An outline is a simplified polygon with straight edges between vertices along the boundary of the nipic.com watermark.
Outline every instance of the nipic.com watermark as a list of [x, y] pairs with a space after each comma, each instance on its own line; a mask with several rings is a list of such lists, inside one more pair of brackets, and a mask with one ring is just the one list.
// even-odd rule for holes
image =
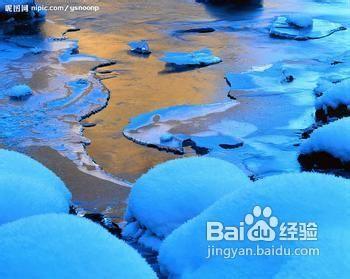
[[26, 5], [7, 4], [9, 5], [5, 5], [5, 12], [8, 13], [27, 13], [32, 11], [33, 12], [70, 12], [70, 13], [77, 12], [97, 12], [100, 10], [100, 6], [96, 5], [77, 5], [71, 4], [53, 5], [37, 4], [39, 5], [32, 6], [25, 4]]
[[[218, 257], [233, 259], [239, 256], [316, 256], [320, 255], [320, 250], [316, 247], [304, 247], [304, 245], [293, 245], [292, 249], [289, 244], [293, 241], [297, 243], [302, 242], [310, 242], [318, 240], [318, 226], [316, 222], [280, 221], [277, 217], [273, 216], [271, 207], [262, 208], [259, 206], [255, 206], [252, 213], [247, 213], [243, 221], [236, 225], [230, 226], [226, 226], [222, 223], [217, 221], [207, 222], [207, 241], [212, 243], [212, 245], [208, 245], [207, 258]], [[247, 241], [252, 244], [248, 247], [221, 247], [214, 245], [219, 241], [240, 242]], [[264, 245], [259, 245], [259, 243], [264, 243]], [[272, 244], [278, 243], [277, 246]], [[272, 245], [265, 245], [270, 243]]]

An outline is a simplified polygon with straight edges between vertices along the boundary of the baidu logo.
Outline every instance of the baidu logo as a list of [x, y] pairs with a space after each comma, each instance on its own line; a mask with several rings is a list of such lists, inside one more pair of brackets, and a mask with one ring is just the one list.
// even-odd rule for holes
[[277, 217], [272, 216], [272, 209], [269, 207], [267, 207], [262, 210], [260, 206], [255, 206], [253, 210], [252, 214], [247, 214], [245, 217], [245, 223], [250, 226], [247, 232], [247, 238], [251, 241], [271, 241], [275, 240], [276, 234], [274, 230], [278, 225], [278, 221]]
[[220, 222], [207, 222], [207, 241], [214, 241], [226, 240], [231, 241], [239, 241], [248, 240], [254, 242], [271, 242], [277, 239], [283, 241], [299, 240], [303, 241], [308, 240], [317, 240], [318, 228], [317, 224], [314, 222], [280, 222], [278, 218], [274, 216], [271, 207], [265, 207], [255, 206], [252, 210], [252, 212], [245, 215], [244, 221], [240, 222], [238, 226], [225, 226]]

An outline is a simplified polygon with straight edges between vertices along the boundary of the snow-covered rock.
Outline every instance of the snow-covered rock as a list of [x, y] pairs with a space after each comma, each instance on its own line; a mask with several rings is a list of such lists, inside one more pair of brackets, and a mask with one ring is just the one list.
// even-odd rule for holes
[[202, 67], [222, 62], [221, 58], [218, 57], [213, 55], [212, 51], [208, 49], [203, 49], [199, 50], [187, 53], [188, 52], [166, 52], [165, 54], [160, 60], [164, 62], [168, 65], [170, 66], [181, 67], [187, 66], [194, 67]]
[[316, 120], [326, 122], [332, 118], [341, 118], [346, 116], [350, 116], [350, 80], [346, 80], [333, 84], [329, 85], [331, 86], [324, 85], [323, 95], [316, 99], [315, 105], [316, 111]]
[[317, 129], [311, 134], [310, 138], [304, 141], [300, 147], [299, 161], [304, 168], [309, 169], [318, 169], [341, 168], [343, 167], [348, 168], [350, 167], [350, 118], [343, 118], [326, 125], [325, 125]]
[[130, 51], [137, 54], [147, 55], [151, 53], [151, 51], [148, 42], [146, 40], [143, 40], [139, 41], [135, 41], [131, 42], [128, 44], [130, 47]]
[[62, 181], [52, 172], [36, 161], [22, 154], [16, 152], [0, 149], [0, 224], [16, 220], [25, 217], [39, 214], [50, 213], [67, 213], [69, 209], [71, 194]]
[[300, 14], [291, 14], [286, 17], [288, 25], [292, 25], [298, 28], [312, 28], [313, 24], [313, 20], [311, 16]]
[[140, 255], [125, 243], [110, 234], [103, 228], [86, 219], [66, 214], [49, 214], [30, 217], [6, 224], [0, 227], [0, 278], [20, 278], [24, 276], [28, 278], [156, 278], [155, 274]]
[[[165, 239], [161, 246], [159, 256], [160, 267], [164, 275], [187, 278], [222, 278], [251, 278], [298, 278], [302, 274], [301, 278], [342, 278], [350, 272], [349, 255], [350, 242], [347, 233], [350, 228], [350, 209], [348, 205], [350, 201], [350, 180], [329, 175], [313, 173], [298, 173], [268, 177], [253, 183], [251, 187], [242, 188], [220, 200], [196, 217], [177, 229]], [[258, 247], [271, 252], [272, 247], [278, 248], [282, 246], [292, 252], [297, 248], [318, 249], [318, 253], [313, 250], [305, 250], [320, 255], [299, 257], [294, 255], [262, 256], [254, 256], [250, 251], [257, 252]], [[205, 229], [212, 226], [206, 222], [221, 222], [223, 226], [237, 227], [235, 235], [233, 228], [227, 236], [232, 240], [210, 240], [211, 233]], [[219, 256], [208, 257], [208, 249], [226, 249], [218, 252]], [[297, 223], [293, 241], [293, 223]], [[243, 252], [246, 248], [250, 249], [244, 256]], [[305, 234], [305, 223], [309, 233]], [[238, 240], [231, 239], [235, 236], [239, 236]], [[282, 238], [287, 237], [288, 241]]]
[[49, 213], [68, 213], [69, 209], [69, 203], [62, 193], [50, 185], [38, 181], [27, 176], [8, 174], [5, 172], [0, 172], [0, 224], [2, 224], [26, 217], [34, 215]]
[[285, 15], [276, 17], [273, 22], [270, 29], [270, 35], [271, 37], [287, 39], [304, 40], [315, 39], [319, 39], [330, 35], [338, 31], [347, 30], [343, 25], [325, 20], [317, 19], [313, 19], [306, 15], [296, 14], [291, 15]]
[[175, 229], [190, 219], [194, 217], [222, 197], [238, 189], [247, 187], [251, 182], [246, 175], [233, 164], [218, 159], [207, 157], [194, 157], [190, 158], [173, 160], [159, 165], [152, 169], [137, 180], [130, 194], [126, 217], [129, 223], [124, 230], [123, 234], [126, 239], [137, 239], [142, 233], [140, 229], [147, 230], [147, 237], [151, 240], [151, 236], [161, 239], [165, 237]]
[[6, 92], [6, 95], [15, 100], [22, 100], [32, 95], [33, 94], [32, 90], [29, 86], [22, 84], [24, 85], [18, 85], [14, 86]]
[[48, 187], [54, 188], [58, 191], [65, 197], [67, 201], [71, 201], [72, 195], [63, 182], [57, 175], [37, 161], [25, 155], [18, 152], [0, 149], [0, 174], [6, 174], [21, 177], [24, 179], [26, 176], [32, 180], [44, 185], [48, 185]]

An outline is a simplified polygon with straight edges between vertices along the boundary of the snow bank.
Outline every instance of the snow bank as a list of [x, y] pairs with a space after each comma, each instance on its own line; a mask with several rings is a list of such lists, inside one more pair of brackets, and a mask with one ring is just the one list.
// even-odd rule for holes
[[32, 90], [29, 86], [25, 85], [17, 85], [15, 86], [14, 86], [6, 92], [6, 95], [13, 99], [20, 100], [28, 97], [33, 94]]
[[130, 46], [131, 50], [131, 52], [139, 54], [147, 55], [151, 53], [151, 51], [148, 42], [146, 40], [142, 40], [140, 41], [134, 41], [129, 43], [128, 45]]
[[207, 49], [203, 49], [195, 51], [189, 53], [185, 52], [166, 52], [165, 54], [160, 60], [170, 65], [180, 66], [207, 66], [212, 64], [216, 64], [222, 62], [221, 58], [218, 57], [213, 55], [211, 50]]
[[10, 175], [19, 176], [23, 178], [27, 177], [34, 181], [44, 185], [48, 185], [58, 191], [65, 197], [67, 201], [71, 200], [72, 196], [70, 192], [60, 178], [50, 170], [44, 166], [40, 163], [29, 157], [23, 154], [13, 151], [6, 150], [4, 149], [0, 149], [0, 173]]
[[335, 84], [333, 84], [324, 90], [322, 96], [316, 99], [315, 105], [316, 109], [316, 119], [326, 122], [330, 118], [334, 117], [339, 118], [350, 115], [350, 80], [345, 80]]
[[156, 237], [163, 238], [185, 222], [194, 217], [223, 196], [236, 190], [241, 188], [245, 188], [250, 182], [247, 176], [233, 164], [218, 159], [206, 157], [192, 157], [194, 158], [179, 159], [166, 162], [155, 167], [138, 179], [133, 188], [130, 195], [126, 218], [129, 224], [124, 231], [123, 235], [127, 238], [137, 238], [143, 233], [139, 230], [144, 227]]
[[[350, 273], [349, 254], [350, 243], [347, 232], [350, 228], [350, 209], [348, 205], [350, 201], [350, 180], [329, 175], [312, 173], [297, 173], [269, 177], [253, 183], [251, 187], [241, 188], [217, 202], [195, 218], [178, 228], [164, 240], [160, 249], [159, 259], [161, 270], [166, 274], [172, 276], [182, 276], [186, 278], [218, 278], [220, 274], [235, 278], [298, 278], [297, 274], [302, 274], [304, 278], [336, 278], [339, 273], [343, 275]], [[247, 248], [256, 249], [257, 245], [264, 249], [281, 246], [292, 249], [299, 247], [304, 248], [316, 247], [320, 249], [320, 255], [304, 257], [288, 256], [263, 256], [241, 255], [236, 254], [235, 258], [231, 255], [231, 260], [218, 256], [207, 259], [208, 255], [208, 247], [221, 248], [232, 249]], [[207, 240], [207, 222], [220, 222], [225, 226], [231, 226], [242, 227], [244, 240], [230, 240], [214, 241]], [[283, 236], [291, 237], [284, 234], [283, 229], [291, 222], [298, 222], [298, 228], [302, 223], [310, 224], [315, 223], [312, 227], [317, 229], [316, 240], [303, 240], [302, 234], [297, 234], [297, 240], [283, 240]], [[270, 231], [261, 239], [258, 235], [253, 233], [256, 228]]]
[[0, 278], [22, 278], [24, 275], [29, 278], [156, 278], [155, 274], [142, 258], [129, 246], [113, 236], [101, 227], [83, 218], [64, 214], [49, 214], [30, 217], [7, 224], [0, 227]]
[[[319, 128], [312, 133], [309, 139], [302, 143], [300, 150], [299, 160], [302, 164], [309, 168], [313, 167], [328, 168], [328, 167], [333, 168], [341, 167], [341, 164], [346, 164], [350, 163], [350, 118], [344, 118]], [[330, 155], [334, 158], [323, 158]], [[340, 162], [330, 161], [332, 160], [340, 160]]]
[[286, 39], [305, 40], [314, 39], [318, 39], [329, 36], [334, 33], [338, 31], [347, 30], [343, 25], [325, 20], [317, 19], [313, 19], [306, 15], [298, 14], [294, 14], [292, 15], [285, 15], [276, 17], [273, 22], [270, 29], [270, 36], [273, 37]]

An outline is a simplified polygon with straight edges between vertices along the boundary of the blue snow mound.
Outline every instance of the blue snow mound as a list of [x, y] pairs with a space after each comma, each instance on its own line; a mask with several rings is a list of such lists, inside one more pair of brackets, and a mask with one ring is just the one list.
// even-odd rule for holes
[[149, 265], [145, 261], [135, 250], [122, 241], [110, 234], [100, 226], [86, 219], [66, 214], [47, 214], [26, 218], [0, 226], [0, 278], [42, 278], [147, 278], [157, 278]]
[[[250, 187], [236, 191], [220, 200], [196, 217], [177, 229], [165, 239], [160, 248], [159, 259], [161, 269], [164, 275], [173, 276], [181, 276], [185, 278], [212, 278], [216, 276], [225, 275], [229, 278], [342, 278], [350, 272], [349, 255], [350, 244], [348, 233], [350, 226], [350, 180], [329, 175], [313, 173], [294, 173], [268, 177], [254, 183]], [[280, 253], [272, 248], [279, 248]], [[275, 251], [274, 257], [271, 251]]]

